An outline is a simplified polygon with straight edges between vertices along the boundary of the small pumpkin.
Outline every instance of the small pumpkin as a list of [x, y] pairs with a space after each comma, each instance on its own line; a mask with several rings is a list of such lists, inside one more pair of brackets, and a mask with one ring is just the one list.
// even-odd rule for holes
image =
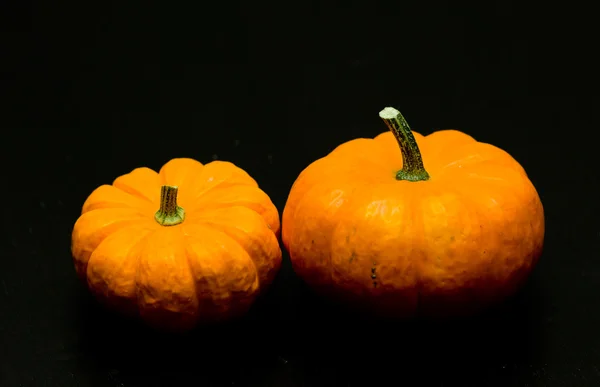
[[281, 253], [277, 237], [280, 227], [278, 211], [269, 198], [246, 172], [229, 162], [214, 161], [204, 165], [192, 159], [176, 158], [166, 163], [158, 173], [148, 168], [138, 168], [114, 180], [113, 185], [103, 185], [94, 190], [84, 203], [81, 215], [75, 224], [72, 234], [72, 252], [77, 273], [97, 298], [109, 308], [131, 316], [138, 316], [155, 328], [170, 330], [187, 330], [202, 322], [222, 321], [245, 314], [256, 298], [273, 280], [281, 265]]
[[294, 271], [320, 294], [387, 316], [404, 317], [435, 317], [468, 315], [490, 306], [514, 294], [525, 281], [540, 257], [544, 238], [544, 212], [538, 193], [521, 165], [506, 152], [492, 145], [479, 142], [458, 130], [443, 130], [424, 136], [412, 131], [400, 112], [393, 108], [385, 108], [379, 114], [390, 130], [372, 139], [355, 139], [340, 145], [328, 155], [310, 164], [299, 176], [293, 185], [283, 212], [282, 240], [290, 255]]

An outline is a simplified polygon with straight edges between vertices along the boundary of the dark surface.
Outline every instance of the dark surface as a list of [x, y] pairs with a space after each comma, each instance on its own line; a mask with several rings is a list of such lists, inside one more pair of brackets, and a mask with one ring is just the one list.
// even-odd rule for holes
[[[61, 6], [2, 2], [0, 15], [11, 20], [0, 24], [3, 51], [1, 126], [8, 138], [3, 141], [3, 230], [0, 251], [0, 386], [175, 386], [180, 385], [335, 386], [424, 385], [441, 386], [597, 386], [600, 382], [600, 307], [600, 239], [596, 147], [589, 134], [598, 124], [599, 101], [589, 93], [585, 10], [529, 6], [491, 1], [475, 7], [461, 3], [405, 5], [395, 8], [340, 3], [337, 7], [299, 3], [280, 10], [223, 5], [219, 10], [110, 6], [94, 9], [73, 4]], [[507, 150], [523, 165], [538, 190], [545, 207], [547, 227], [545, 251], [528, 285], [513, 301], [483, 316], [458, 323], [432, 324], [370, 322], [328, 305], [312, 295], [292, 272], [287, 254], [275, 285], [244, 321], [217, 328], [203, 329], [184, 337], [162, 336], [103, 312], [76, 279], [69, 250], [70, 233], [85, 198], [94, 188], [141, 165], [157, 169], [171, 157], [192, 157], [207, 163], [214, 158], [233, 161], [253, 176], [282, 212], [291, 185], [302, 169], [343, 142], [358, 137], [371, 137], [387, 129], [376, 115], [385, 106], [399, 107], [415, 130], [426, 134], [438, 128], [455, 128]]]

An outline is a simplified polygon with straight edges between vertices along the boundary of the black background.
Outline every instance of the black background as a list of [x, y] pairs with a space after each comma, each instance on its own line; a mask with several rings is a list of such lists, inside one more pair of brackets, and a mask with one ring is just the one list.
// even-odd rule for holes
[[[599, 98], [592, 96], [592, 24], [585, 17], [592, 12], [571, 2], [559, 5], [498, 1], [469, 4], [462, 2], [286, 2], [267, 6], [252, 2], [186, 5], [57, 3], [3, 2], [0, 6], [2, 92], [3, 227], [0, 260], [0, 386], [174, 386], [182, 384], [216, 386], [372, 386], [387, 385], [450, 386], [597, 386], [600, 382], [600, 315], [597, 298], [600, 291], [598, 181], [591, 130], [598, 127]], [[69, 250], [70, 233], [85, 198], [95, 188], [140, 165], [157, 169], [172, 157], [192, 157], [206, 163], [215, 158], [232, 161], [250, 173], [282, 212], [291, 184], [303, 168], [341, 143], [357, 137], [371, 137], [386, 130], [377, 113], [387, 105], [400, 109], [416, 131], [426, 134], [438, 128], [455, 128], [507, 150], [526, 168], [545, 205], [547, 230], [544, 256], [523, 292], [506, 304], [476, 319], [440, 324], [374, 322], [325, 303], [310, 293], [292, 272], [287, 254], [276, 283], [245, 320], [219, 327], [203, 328], [183, 337], [156, 334], [134, 322], [124, 321], [101, 310], [76, 279]]]

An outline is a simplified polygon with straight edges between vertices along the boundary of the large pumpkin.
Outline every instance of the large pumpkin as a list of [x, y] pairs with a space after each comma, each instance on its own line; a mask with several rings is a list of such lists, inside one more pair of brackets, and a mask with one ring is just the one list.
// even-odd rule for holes
[[100, 186], [86, 200], [80, 217], [75, 224], [72, 236], [72, 250], [76, 271], [96, 297], [110, 308], [132, 316], [139, 316], [154, 327], [172, 330], [188, 330], [200, 322], [219, 321], [242, 315], [247, 311], [259, 293], [271, 283], [281, 265], [281, 253], [277, 238], [280, 226], [278, 212], [270, 199], [247, 173], [230, 162], [216, 161], [204, 165], [192, 159], [179, 158], [167, 162], [158, 173], [148, 168], [139, 168], [116, 179], [113, 184]]
[[531, 272], [541, 254], [544, 236], [544, 214], [540, 198], [521, 165], [506, 152], [492, 145], [475, 141], [472, 137], [455, 130], [441, 130], [424, 137], [412, 131], [397, 109], [387, 108], [379, 113], [390, 130], [372, 139], [356, 139], [340, 145], [328, 155], [312, 163], [302, 172], [293, 185], [283, 213], [282, 239], [290, 255], [295, 272], [319, 293], [384, 315], [400, 317], [424, 316], [433, 317], [471, 314], [504, 299], [517, 291]]

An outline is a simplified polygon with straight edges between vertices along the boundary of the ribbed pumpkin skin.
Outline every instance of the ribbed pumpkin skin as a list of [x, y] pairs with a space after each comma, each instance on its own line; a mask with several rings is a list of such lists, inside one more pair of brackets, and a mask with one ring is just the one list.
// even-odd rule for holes
[[423, 181], [399, 181], [394, 177], [404, 167], [402, 154], [392, 132], [383, 133], [373, 139], [356, 139], [342, 144], [328, 155], [312, 163], [299, 176], [292, 187], [282, 216], [282, 238], [296, 273], [320, 294], [381, 314], [400, 317], [433, 317], [471, 314], [511, 296], [525, 281], [541, 255], [544, 237], [544, 211], [538, 194], [521, 165], [506, 152], [492, 145], [475, 141], [472, 137], [455, 130], [443, 130], [425, 136], [412, 132], [430, 179]]
[[[247, 173], [230, 162], [216, 161], [204, 165], [192, 159], [180, 158], [167, 162], [158, 173], [148, 168], [139, 168], [116, 179], [113, 184], [99, 186], [87, 199], [72, 232], [72, 252], [77, 273], [97, 298], [110, 308], [125, 314], [139, 317], [155, 328], [169, 330], [188, 330], [202, 322], [226, 320], [244, 314], [262, 290], [266, 289], [273, 280], [281, 265], [281, 253], [277, 238], [280, 228], [279, 214], [270, 199]], [[161, 206], [161, 186], [177, 186], [177, 203], [185, 212], [185, 219], [179, 224], [167, 226], [158, 223], [154, 216]]]

